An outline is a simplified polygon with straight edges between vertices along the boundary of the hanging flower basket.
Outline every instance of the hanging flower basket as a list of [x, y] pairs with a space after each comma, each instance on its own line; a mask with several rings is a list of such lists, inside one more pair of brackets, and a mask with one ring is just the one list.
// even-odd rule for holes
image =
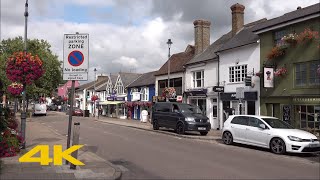
[[91, 97], [91, 101], [95, 101], [99, 99], [100, 98], [96, 95], [94, 95]]
[[176, 92], [175, 88], [171, 87], [168, 87], [164, 89], [163, 92], [163, 96], [168, 97], [166, 98], [171, 98], [175, 97], [176, 93]]
[[274, 59], [281, 56], [285, 54], [285, 52], [284, 48], [278, 47], [280, 46], [276, 46], [274, 47], [273, 47], [269, 53], [267, 55], [267, 59], [270, 60]]
[[6, 74], [8, 79], [14, 82], [19, 82], [23, 84], [27, 84], [28, 85], [34, 83], [32, 82], [38, 79], [44, 74], [43, 63], [37, 55], [32, 57], [31, 53], [15, 52], [13, 55], [8, 58], [6, 66]]
[[274, 71], [275, 76], [280, 77], [281, 77], [287, 74], [287, 69], [284, 67], [280, 67], [282, 68], [276, 69], [275, 73]]
[[297, 41], [301, 43], [304, 42], [309, 42], [316, 39], [319, 39], [319, 32], [317, 31], [313, 31], [309, 28], [306, 28], [304, 31], [299, 34], [297, 40], [299, 40]]
[[298, 35], [295, 33], [291, 33], [287, 35], [282, 37], [281, 40], [286, 43], [294, 46], [297, 44]]
[[68, 97], [64, 97], [63, 100], [64, 102], [68, 101]]
[[14, 96], [16, 96], [20, 95], [23, 91], [23, 85], [20, 83], [15, 82], [11, 84], [10, 84], [7, 89], [10, 94]]

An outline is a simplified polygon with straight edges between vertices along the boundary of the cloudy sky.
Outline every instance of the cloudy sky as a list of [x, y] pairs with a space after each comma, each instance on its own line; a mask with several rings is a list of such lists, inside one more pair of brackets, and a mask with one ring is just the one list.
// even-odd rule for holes
[[[247, 23], [264, 18], [270, 19], [294, 10], [299, 6], [304, 7], [320, 2], [318, 0], [290, 0], [290, 2], [281, 0], [166, 0], [29, 0], [28, 38], [46, 39], [52, 46], [52, 51], [59, 56], [61, 62], [63, 59], [63, 35], [77, 32], [90, 34], [90, 72], [89, 77], [93, 77], [93, 69], [97, 67], [98, 73], [134, 72], [142, 73], [159, 69], [167, 59], [168, 49], [166, 42], [170, 37], [173, 42], [171, 49], [171, 53], [177, 53], [185, 50], [188, 44], [194, 44], [194, 32], [193, 21], [197, 19], [205, 19], [211, 21], [211, 42], [215, 41], [218, 37], [227, 32], [231, 29], [231, 12], [230, 7], [232, 4], [239, 3], [245, 5], [245, 23]], [[24, 10], [25, 0], [1, 0], [1, 16], [0, 22], [1, 26], [0, 37], [1, 40], [20, 36], [24, 37]]]

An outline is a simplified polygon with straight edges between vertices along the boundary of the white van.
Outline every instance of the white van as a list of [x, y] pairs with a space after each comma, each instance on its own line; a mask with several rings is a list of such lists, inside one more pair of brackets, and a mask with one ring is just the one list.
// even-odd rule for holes
[[47, 113], [47, 108], [46, 104], [43, 103], [39, 104], [41, 103], [36, 103], [35, 105], [34, 103], [33, 109], [33, 113], [34, 117], [36, 115], [45, 115], [46, 117]]

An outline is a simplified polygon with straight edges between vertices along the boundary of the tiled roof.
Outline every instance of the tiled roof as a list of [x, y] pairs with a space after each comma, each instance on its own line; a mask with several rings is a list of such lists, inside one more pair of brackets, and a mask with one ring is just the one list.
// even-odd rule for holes
[[139, 78], [132, 82], [128, 87], [137, 87], [150, 85], [155, 84], [155, 79], [156, 79], [154, 75], [157, 71], [152, 71], [154, 72], [150, 72], [142, 74]]
[[76, 91], [80, 91], [88, 88], [94, 85], [94, 81], [90, 82], [89, 82], [85, 84], [81, 85], [76, 88], [75, 87]]
[[[129, 73], [121, 72], [119, 73], [124, 87], [126, 87], [132, 83], [134, 81], [141, 76], [141, 74], [135, 73]], [[111, 82], [114, 83], [116, 82]]]
[[[174, 54], [169, 58], [170, 62], [170, 73], [172, 73], [183, 72], [184, 70], [183, 66], [193, 58], [194, 54], [194, 46], [188, 45], [187, 49], [186, 47], [186, 52], [182, 52], [180, 53]], [[168, 73], [168, 60], [155, 74], [155, 76], [164, 75]]]
[[101, 84], [101, 85], [96, 87], [96, 91], [98, 92], [103, 91], [105, 91], [107, 86], [108, 81], [105, 82]]
[[320, 13], [320, 3], [318, 3], [304, 8], [298, 9], [294, 11], [290, 12], [276, 18], [272, 19], [260, 24], [252, 29], [253, 33], [254, 32], [268, 28], [284, 23], [292, 21], [300, 18], [304, 18], [304, 17]]
[[217, 51], [222, 51], [238, 47], [254, 43], [256, 43], [259, 38], [260, 37], [252, 32], [252, 28], [259, 24], [264, 22], [268, 20], [264, 18], [264, 19], [259, 20], [248, 24], [244, 25], [243, 29], [235, 35], [228, 41], [222, 45], [222, 47]]
[[223, 46], [223, 44], [230, 40], [232, 37], [232, 31], [230, 31], [230, 32], [222, 36], [208, 47], [205, 51], [197, 55], [188, 62], [187, 61], [186, 65], [190, 65], [192, 64], [201, 62], [214, 59], [218, 57], [217, 56], [215, 53], [216, 52]]
[[95, 82], [97, 83], [93, 83], [90, 87], [86, 88], [89, 90], [93, 90], [95, 86], [97, 88], [98, 87], [107, 82], [108, 82], [108, 78], [110, 77], [106, 76], [103, 76], [105, 77], [101, 77]]

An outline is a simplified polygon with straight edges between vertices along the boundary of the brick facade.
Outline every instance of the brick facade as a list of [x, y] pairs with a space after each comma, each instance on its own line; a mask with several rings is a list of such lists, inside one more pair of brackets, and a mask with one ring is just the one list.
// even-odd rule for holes
[[237, 3], [233, 5], [229, 8], [232, 10], [232, 36], [234, 36], [237, 32], [243, 28], [244, 22], [244, 12], [245, 6], [244, 6], [240, 4]]

